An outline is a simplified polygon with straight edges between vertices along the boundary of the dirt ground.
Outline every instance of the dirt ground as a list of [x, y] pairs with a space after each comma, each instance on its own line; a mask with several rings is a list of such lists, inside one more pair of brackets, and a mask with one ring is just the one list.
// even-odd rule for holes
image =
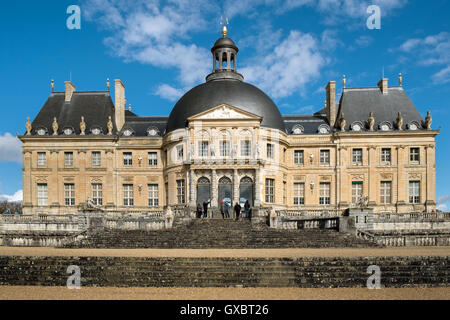
[[288, 249], [67, 249], [38, 247], [34, 248], [26, 247], [0, 247], [0, 255], [48, 256], [96, 256], [119, 257], [239, 257], [256, 257], [260, 258], [269, 257], [359, 257], [405, 256], [450, 256], [450, 247], [446, 247], [410, 247], [368, 248], [336, 248], [314, 249], [307, 248], [295, 249], [296, 248]]
[[99, 288], [87, 287], [76, 290], [63, 287], [0, 286], [0, 300], [450, 300], [450, 288], [386, 288], [378, 290], [371, 290], [364, 288], [313, 289], [306, 288], [108, 288]]

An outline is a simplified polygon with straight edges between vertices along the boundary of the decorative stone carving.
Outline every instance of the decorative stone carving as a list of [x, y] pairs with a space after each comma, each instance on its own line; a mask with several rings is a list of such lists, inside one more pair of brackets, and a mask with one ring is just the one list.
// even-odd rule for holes
[[32, 126], [30, 122], [30, 118], [28, 116], [27, 119], [26, 125], [25, 127], [27, 132], [26, 135], [31, 135]]
[[425, 126], [427, 130], [431, 130], [432, 120], [432, 119], [430, 111], [427, 111], [427, 115], [425, 121]]
[[375, 119], [373, 116], [373, 112], [370, 112], [368, 120], [369, 128], [370, 131], [374, 131]]
[[107, 128], [108, 130], [108, 135], [112, 135], [113, 127], [113, 125], [112, 120], [110, 115], [108, 118]]
[[399, 111], [398, 116], [396, 120], [396, 125], [398, 130], [401, 131], [403, 130], [402, 125], [403, 127], [403, 118], [400, 112]]
[[258, 142], [257, 144], [256, 142], [255, 149], [255, 158], [258, 159], [260, 158], [261, 151], [261, 147]]
[[58, 135], [58, 129], [59, 127], [57, 122], [57, 118], [55, 116], [53, 122], [52, 126], [53, 130], [53, 134], [54, 136]]
[[339, 120], [339, 127], [341, 131], [341, 132], [345, 132], [346, 120], [345, 121], [344, 111], [343, 113], [342, 111], [341, 116]]
[[86, 125], [85, 121], [84, 120], [84, 116], [81, 117], [80, 127], [80, 131], [81, 131], [80, 135], [85, 135]]

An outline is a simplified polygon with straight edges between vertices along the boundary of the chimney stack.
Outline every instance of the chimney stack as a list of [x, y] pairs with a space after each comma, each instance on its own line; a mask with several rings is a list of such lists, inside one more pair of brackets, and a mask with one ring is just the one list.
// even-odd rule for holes
[[378, 83], [378, 86], [382, 92], [384, 96], [385, 95], [388, 94], [388, 79], [386, 78], [381, 79]]
[[126, 102], [125, 97], [125, 87], [123, 83], [120, 79], [115, 79], [115, 117], [116, 125], [118, 130], [121, 130], [125, 122], [125, 106]]
[[331, 129], [332, 128], [336, 125], [335, 124], [337, 114], [336, 105], [336, 81], [330, 81], [327, 86], [326, 89], [326, 109], [327, 115]]
[[74, 84], [70, 81], [65, 81], [65, 102], [70, 102], [72, 98], [73, 93], [76, 91], [76, 88]]

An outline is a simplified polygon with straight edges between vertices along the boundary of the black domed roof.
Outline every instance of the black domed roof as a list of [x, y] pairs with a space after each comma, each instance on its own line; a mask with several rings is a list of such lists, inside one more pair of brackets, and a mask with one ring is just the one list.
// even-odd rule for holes
[[237, 80], [225, 79], [227, 80], [219, 80], [209, 81], [196, 87], [187, 92], [177, 103], [174, 107], [169, 117], [166, 130], [166, 134], [176, 129], [185, 128], [187, 125], [187, 118], [212, 108], [221, 104], [227, 104], [260, 116], [263, 118], [261, 125], [265, 127], [277, 129], [284, 131], [285, 129], [279, 110], [272, 100], [262, 91], [256, 87], [247, 83]]
[[211, 51], [213, 51], [218, 48], [221, 47], [225, 47], [232, 48], [236, 50], [237, 53], [238, 51], [238, 49], [236, 45], [233, 40], [227, 37], [222, 37], [224, 38], [219, 38], [215, 43]]

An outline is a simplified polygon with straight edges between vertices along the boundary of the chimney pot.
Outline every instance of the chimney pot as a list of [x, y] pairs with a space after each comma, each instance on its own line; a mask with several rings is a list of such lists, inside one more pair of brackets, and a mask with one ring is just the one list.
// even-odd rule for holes
[[72, 98], [73, 94], [76, 90], [76, 88], [74, 84], [70, 81], [65, 81], [65, 102], [70, 102]]
[[386, 78], [381, 79], [378, 83], [378, 86], [382, 92], [384, 96], [385, 95], [388, 94], [388, 79]]
[[327, 115], [331, 129], [335, 126], [336, 118], [337, 114], [335, 113], [337, 112], [336, 107], [336, 81], [330, 81], [327, 86], [326, 89], [326, 107]]
[[125, 107], [126, 103], [125, 92], [125, 86], [121, 80], [119, 79], [115, 79], [115, 116], [116, 126], [119, 131], [121, 130], [125, 122]]

